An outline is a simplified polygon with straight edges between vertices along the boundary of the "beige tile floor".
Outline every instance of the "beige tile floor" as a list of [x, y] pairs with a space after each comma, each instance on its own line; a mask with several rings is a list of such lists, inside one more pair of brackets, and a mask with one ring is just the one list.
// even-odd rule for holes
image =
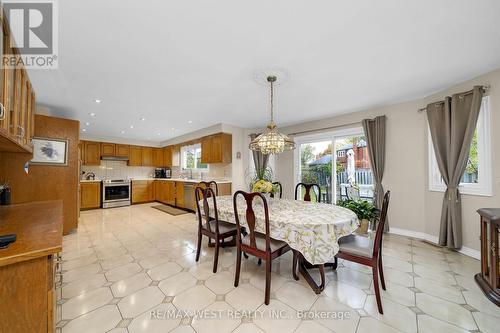
[[[195, 262], [196, 221], [193, 213], [174, 217], [145, 205], [82, 212], [78, 231], [64, 238], [63, 253], [63, 283], [57, 308], [57, 332], [131, 332], [238, 332], [338, 332], [498, 332], [500, 325], [500, 310], [485, 298], [474, 282], [473, 275], [480, 270], [478, 261], [454, 252], [434, 247], [420, 241], [398, 236], [388, 235], [384, 238], [384, 261], [387, 289], [382, 295], [385, 315], [378, 315], [373, 289], [370, 269], [351, 263], [341, 261], [336, 272], [327, 268], [328, 283], [322, 295], [316, 295], [302, 279], [296, 283], [291, 276], [291, 254], [273, 262], [271, 305], [264, 305], [264, 269], [252, 258], [243, 261], [241, 281], [239, 288], [233, 287], [235, 257], [233, 249], [225, 249], [220, 255], [218, 273], [212, 274], [213, 250], [208, 248], [205, 238], [200, 263]], [[301, 318], [304, 311], [317, 318]]]

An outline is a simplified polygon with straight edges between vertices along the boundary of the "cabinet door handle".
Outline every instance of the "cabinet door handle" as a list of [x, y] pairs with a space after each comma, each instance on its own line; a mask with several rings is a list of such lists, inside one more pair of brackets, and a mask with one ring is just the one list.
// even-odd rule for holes
[[4, 106], [1, 102], [0, 105], [0, 120], [4, 120], [6, 115], [6, 111]]

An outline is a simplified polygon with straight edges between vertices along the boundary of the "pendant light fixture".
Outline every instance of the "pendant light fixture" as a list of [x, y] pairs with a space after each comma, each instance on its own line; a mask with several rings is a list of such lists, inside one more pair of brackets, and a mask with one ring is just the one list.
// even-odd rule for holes
[[274, 86], [273, 86], [277, 79], [277, 77], [272, 75], [267, 77], [267, 80], [270, 84], [270, 112], [271, 114], [270, 121], [267, 126], [267, 132], [263, 133], [258, 136], [249, 144], [249, 148], [255, 151], [259, 151], [266, 155], [269, 154], [278, 154], [286, 151], [295, 149], [295, 143], [286, 135], [282, 133], [278, 132], [276, 125], [274, 122], [274, 106], [273, 102], [274, 94]]

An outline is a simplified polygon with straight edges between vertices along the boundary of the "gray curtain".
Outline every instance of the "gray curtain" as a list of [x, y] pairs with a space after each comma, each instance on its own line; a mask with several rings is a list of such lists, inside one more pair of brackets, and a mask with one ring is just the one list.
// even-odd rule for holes
[[[255, 169], [256, 171], [265, 169], [267, 167], [268, 163], [269, 155], [262, 154], [260, 151], [252, 151]], [[250, 134], [250, 138], [252, 141], [260, 134]]]
[[440, 225], [439, 245], [458, 250], [462, 245], [462, 224], [461, 197], [458, 187], [466, 166], [472, 139], [476, 126], [481, 104], [483, 92], [481, 86], [476, 86], [470, 93], [456, 94], [451, 97], [446, 97], [443, 102], [434, 103], [427, 105], [427, 117], [436, 158], [442, 178], [447, 187], [443, 201]]
[[[380, 209], [382, 208], [384, 193], [384, 189], [382, 185], [385, 163], [385, 139], [386, 131], [385, 126], [386, 120], [386, 116], [379, 116], [373, 119], [364, 119], [362, 122], [368, 149], [370, 162], [373, 174], [375, 184], [374, 185], [374, 196], [373, 201], [376, 208]], [[389, 231], [389, 224], [387, 218], [384, 227], [384, 232]]]

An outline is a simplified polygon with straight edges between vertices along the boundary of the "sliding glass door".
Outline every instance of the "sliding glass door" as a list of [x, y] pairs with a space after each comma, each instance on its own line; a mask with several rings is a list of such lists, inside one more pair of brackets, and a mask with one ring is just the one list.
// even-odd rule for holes
[[[339, 200], [351, 199], [356, 200], [366, 200], [371, 201], [373, 197], [373, 177], [370, 165], [367, 147], [363, 130], [359, 128], [312, 136], [297, 138], [298, 147], [295, 160], [297, 173], [297, 181], [309, 184], [314, 183], [319, 185], [321, 189], [320, 202], [329, 203], [335, 203]], [[303, 199], [304, 191], [299, 191], [298, 195]], [[313, 195], [312, 200], [317, 201], [317, 195]]]

